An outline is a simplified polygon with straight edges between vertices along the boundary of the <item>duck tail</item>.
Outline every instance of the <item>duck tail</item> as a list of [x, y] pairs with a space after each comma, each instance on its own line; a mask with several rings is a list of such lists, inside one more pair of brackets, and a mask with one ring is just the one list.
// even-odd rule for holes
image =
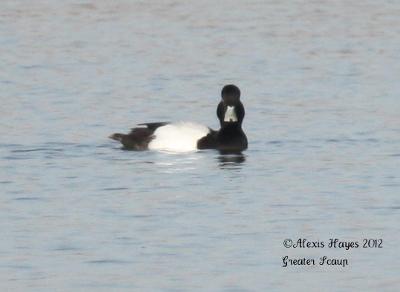
[[124, 135], [124, 134], [119, 133], [115, 133], [111, 135], [110, 134], [109, 138], [114, 140], [119, 141], [121, 142]]

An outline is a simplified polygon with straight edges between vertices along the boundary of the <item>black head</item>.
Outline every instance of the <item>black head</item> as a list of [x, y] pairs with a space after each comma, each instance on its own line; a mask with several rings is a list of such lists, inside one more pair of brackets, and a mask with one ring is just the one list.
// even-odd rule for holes
[[236, 86], [232, 84], [230, 84], [224, 86], [221, 92], [222, 101], [223, 101], [225, 105], [229, 106], [233, 106], [240, 102], [240, 93], [241, 95], [240, 89]]
[[230, 84], [223, 87], [221, 94], [222, 100], [218, 106], [217, 111], [217, 115], [220, 121], [221, 127], [230, 125], [241, 126], [245, 113], [244, 108], [240, 100], [240, 90], [236, 85]]

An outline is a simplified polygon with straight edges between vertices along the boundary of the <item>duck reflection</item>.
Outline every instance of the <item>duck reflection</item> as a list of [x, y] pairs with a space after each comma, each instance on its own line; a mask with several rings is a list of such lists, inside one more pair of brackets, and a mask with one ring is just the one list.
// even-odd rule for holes
[[246, 159], [244, 155], [240, 152], [235, 152], [229, 151], [231, 152], [224, 151], [220, 151], [220, 155], [217, 157], [219, 162], [219, 166], [222, 168], [236, 168], [245, 162]]

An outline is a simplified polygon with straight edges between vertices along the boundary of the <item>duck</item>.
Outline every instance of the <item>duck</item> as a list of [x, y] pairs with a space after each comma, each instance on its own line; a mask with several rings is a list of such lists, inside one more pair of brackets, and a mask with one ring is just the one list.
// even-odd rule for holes
[[245, 114], [245, 110], [240, 98], [241, 94], [240, 90], [236, 85], [228, 84], [223, 87], [221, 93], [221, 100], [218, 105], [216, 112], [220, 125], [220, 130], [214, 130], [204, 125], [192, 122], [157, 122], [143, 123], [139, 124], [127, 134], [115, 133], [108, 137], [120, 142], [123, 149], [139, 151], [148, 150], [152, 150], [172, 152], [187, 152], [208, 149], [216, 149], [223, 153], [240, 153], [248, 148], [248, 140], [242, 128], [242, 124]]

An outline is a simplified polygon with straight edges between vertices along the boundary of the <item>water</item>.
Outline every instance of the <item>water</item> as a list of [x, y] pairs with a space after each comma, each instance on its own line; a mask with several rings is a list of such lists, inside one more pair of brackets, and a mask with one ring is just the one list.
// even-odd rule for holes
[[[0, 287], [2, 291], [240, 291], [322, 290], [343, 291], [367, 290], [394, 291], [399, 289], [400, 191], [400, 107], [398, 74], [400, 69], [400, 5], [398, 1], [223, 1], [216, 3], [212, 1], [75, 1], [1, 1], [0, 6], [0, 167]], [[222, 85], [235, 82], [241, 89], [246, 112], [244, 129], [249, 139], [249, 148], [242, 157], [223, 156], [213, 151], [175, 155], [162, 153], [121, 151], [116, 143], [106, 138], [110, 133], [127, 130], [139, 122], [192, 120], [217, 128], [215, 111]], [[383, 238], [383, 249], [285, 249], [282, 244], [285, 238], [327, 241], [331, 238], [358, 242], [365, 238]], [[348, 267], [317, 266], [282, 267], [282, 258], [285, 254], [293, 258], [326, 256], [349, 259]]]

